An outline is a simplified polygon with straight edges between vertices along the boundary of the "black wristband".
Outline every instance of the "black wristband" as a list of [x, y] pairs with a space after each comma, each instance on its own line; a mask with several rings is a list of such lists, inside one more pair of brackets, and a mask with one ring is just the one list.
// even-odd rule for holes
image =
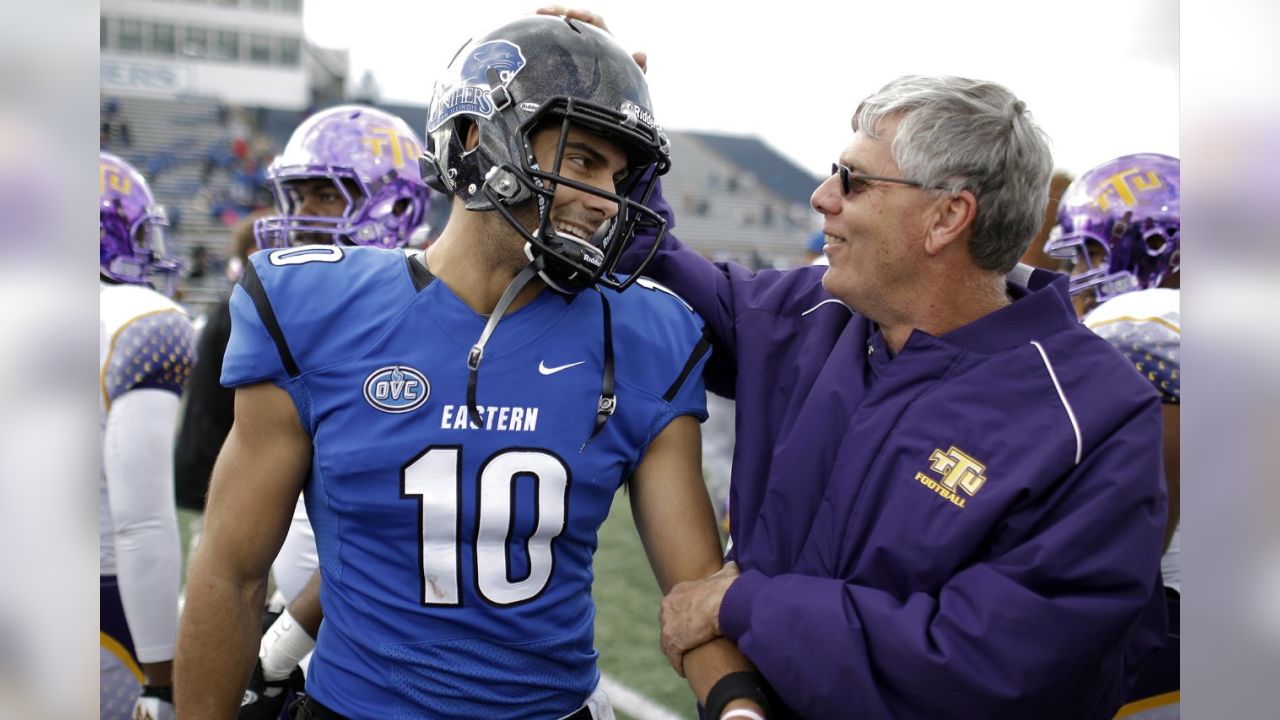
[[173, 691], [171, 686], [161, 686], [143, 685], [140, 697], [154, 697], [173, 705]]
[[725, 675], [717, 681], [708, 693], [704, 707], [704, 720], [718, 720], [727, 705], [735, 700], [744, 699], [753, 701], [763, 709], [767, 718], [769, 711], [769, 702], [764, 678], [758, 673], [747, 671], [740, 671]]

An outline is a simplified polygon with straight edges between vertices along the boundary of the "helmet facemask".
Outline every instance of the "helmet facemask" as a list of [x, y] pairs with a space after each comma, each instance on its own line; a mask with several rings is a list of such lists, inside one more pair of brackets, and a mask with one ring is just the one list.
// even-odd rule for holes
[[[594, 108], [569, 98], [553, 98], [522, 123], [516, 133], [522, 146], [520, 166], [510, 163], [491, 165], [478, 192], [525, 240], [525, 255], [535, 264], [540, 278], [558, 292], [571, 293], [598, 286], [620, 291], [629, 286], [648, 263], [665, 229], [665, 220], [645, 205], [656, 186], [657, 177], [669, 167], [664, 156], [656, 162], [626, 143], [631, 139], [609, 130], [627, 119], [623, 114]], [[579, 128], [618, 143], [628, 155], [628, 171], [611, 191], [565, 176], [561, 170], [571, 127]], [[602, 223], [588, 239], [557, 231], [552, 213], [556, 188], [561, 185], [607, 200], [617, 208], [615, 215]], [[638, 271], [623, 279], [617, 275], [617, 265], [640, 227], [653, 227], [657, 239]], [[533, 151], [533, 135], [547, 128], [558, 131], [558, 140], [551, 168], [542, 168]], [[512, 213], [512, 198], [526, 197], [536, 203], [536, 228], [529, 228]]]
[[[351, 169], [333, 167], [278, 168], [270, 178], [279, 214], [259, 219], [255, 224], [255, 235], [261, 248], [287, 247], [310, 244], [363, 245], [391, 248], [405, 246], [412, 231], [423, 221], [423, 207], [414, 201], [414, 194], [421, 191], [401, 179], [388, 175], [376, 191], [371, 191], [366, 183]], [[295, 184], [316, 180], [327, 181], [344, 200], [344, 211], [338, 216], [300, 214], [300, 203]]]
[[157, 205], [146, 206], [142, 214], [130, 221], [116, 202], [109, 207], [103, 207], [100, 213], [100, 270], [102, 275], [113, 281], [128, 284], [148, 285], [168, 296], [174, 293], [182, 265], [168, 254], [165, 231], [169, 224], [164, 208]]
[[[294, 132], [284, 150], [267, 170], [267, 178], [276, 200], [277, 214], [255, 222], [255, 236], [261, 248], [286, 247], [304, 244], [366, 245], [387, 248], [404, 247], [422, 227], [430, 202], [429, 193], [414, 165], [422, 146], [413, 132], [401, 119], [378, 109], [356, 105], [344, 105], [317, 112], [302, 123]], [[314, 207], [304, 207], [298, 186], [307, 183], [330, 187], [342, 198], [341, 208], [317, 214]]]
[[100, 275], [109, 281], [128, 284], [148, 285], [170, 297], [174, 293], [182, 264], [169, 255], [164, 232], [169, 223], [165, 209], [157, 203], [145, 179], [132, 165], [111, 153], [101, 152], [99, 164], [100, 255]]
[[[479, 422], [476, 395], [477, 374], [487, 340], [515, 296], [535, 276], [565, 295], [602, 287], [622, 292], [640, 275], [655, 253], [667, 226], [660, 215], [646, 207], [659, 176], [669, 169], [669, 143], [652, 116], [645, 77], [630, 55], [605, 31], [567, 19], [533, 16], [510, 23], [462, 46], [437, 82], [428, 113], [426, 150], [420, 163], [422, 178], [432, 187], [460, 200], [467, 211], [496, 211], [522, 239], [528, 263], [508, 285], [469, 356], [468, 409], [472, 422]], [[606, 190], [562, 173], [569, 136], [573, 129], [606, 139], [627, 154], [627, 172]], [[556, 192], [561, 186], [608, 201], [617, 211], [588, 238], [558, 232], [554, 216]], [[595, 424], [588, 442], [600, 434], [616, 407], [608, 294], [601, 293], [605, 362]], [[628, 278], [621, 277], [616, 269], [639, 227], [653, 230], [653, 246]], [[538, 159], [534, 151], [534, 135], [549, 128], [559, 130], [554, 157]], [[467, 142], [472, 125], [479, 132], [476, 144]]]
[[1044, 246], [1045, 254], [1068, 261], [1071, 277], [1068, 290], [1074, 295], [1088, 294], [1099, 303], [1129, 292], [1160, 286], [1179, 270], [1180, 224], [1179, 162], [1176, 158], [1152, 153], [1144, 153], [1115, 158], [1092, 169], [1073, 182], [1065, 191], [1058, 210], [1058, 222]]

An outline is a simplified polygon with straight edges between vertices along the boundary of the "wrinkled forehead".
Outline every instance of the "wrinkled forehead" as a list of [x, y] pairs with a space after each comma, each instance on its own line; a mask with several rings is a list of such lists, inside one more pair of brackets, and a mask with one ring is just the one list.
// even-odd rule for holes
[[878, 138], [861, 131], [855, 132], [851, 141], [840, 153], [838, 162], [855, 172], [878, 175], [895, 176], [900, 172], [892, 151], [892, 141], [896, 132], [896, 121], [888, 133], [881, 133]]

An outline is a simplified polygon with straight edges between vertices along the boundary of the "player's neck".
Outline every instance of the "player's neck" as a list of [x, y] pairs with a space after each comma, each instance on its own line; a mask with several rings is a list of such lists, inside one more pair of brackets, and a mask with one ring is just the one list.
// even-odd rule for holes
[[[477, 314], [487, 316], [492, 312], [512, 280], [523, 266], [522, 259], [508, 255], [500, 260], [477, 242], [476, 229], [463, 227], [468, 224], [451, 222], [439, 238], [425, 251], [424, 261], [431, 273]], [[533, 300], [546, 285], [535, 277], [520, 292], [509, 306], [507, 313], [516, 311]]]

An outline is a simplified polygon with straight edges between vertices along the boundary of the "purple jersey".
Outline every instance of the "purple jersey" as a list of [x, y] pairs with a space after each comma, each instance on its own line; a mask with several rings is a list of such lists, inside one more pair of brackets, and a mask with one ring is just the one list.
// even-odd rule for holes
[[[1040, 271], [1008, 285], [1013, 304], [938, 338], [916, 330], [898, 355], [891, 355], [875, 324], [850, 310], [821, 287], [822, 267], [752, 273], [737, 265], [713, 264], [668, 236], [647, 273], [682, 295], [704, 317], [716, 348], [706, 373], [708, 389], [737, 399], [737, 432], [730, 506], [734, 553], [743, 573], [726, 594], [720, 612], [721, 630], [751, 658], [787, 706], [777, 717], [958, 718], [1105, 718], [1119, 708], [1137, 659], [1161, 640], [1165, 621], [1158, 569], [1166, 507], [1161, 475], [1160, 399], [1118, 352], [1075, 320], [1064, 276]], [[639, 241], [633, 255], [649, 250]]]

